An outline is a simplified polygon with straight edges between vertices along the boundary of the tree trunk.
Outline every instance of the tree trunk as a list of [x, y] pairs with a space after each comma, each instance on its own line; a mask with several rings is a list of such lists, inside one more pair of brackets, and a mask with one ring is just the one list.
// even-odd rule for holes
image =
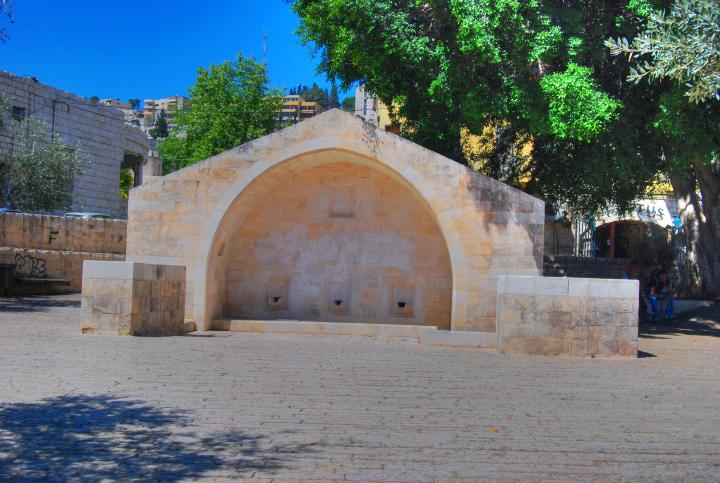
[[686, 236], [687, 257], [681, 265], [682, 280], [681, 290], [690, 296], [713, 297], [720, 297], [720, 169], [706, 165], [701, 162], [696, 162], [691, 171], [671, 175], [671, 181], [678, 199], [681, 216]]

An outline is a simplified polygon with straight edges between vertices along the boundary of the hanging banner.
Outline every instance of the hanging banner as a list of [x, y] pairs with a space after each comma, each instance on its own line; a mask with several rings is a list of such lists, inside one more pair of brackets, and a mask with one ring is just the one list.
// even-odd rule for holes
[[656, 224], [664, 228], [672, 228], [679, 229], [682, 224], [679, 216], [677, 199], [672, 198], [665, 198], [661, 199], [647, 199], [639, 200], [636, 204], [635, 210], [620, 217], [614, 209], [608, 209], [597, 218], [597, 226], [618, 221], [638, 221]]

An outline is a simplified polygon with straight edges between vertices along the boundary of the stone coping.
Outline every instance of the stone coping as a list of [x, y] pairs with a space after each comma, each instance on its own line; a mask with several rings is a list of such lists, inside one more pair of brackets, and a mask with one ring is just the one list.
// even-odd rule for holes
[[454, 331], [440, 330], [433, 326], [363, 323], [327, 322], [287, 320], [243, 320], [215, 319], [212, 324], [212, 330], [240, 332], [327, 335], [362, 336], [384, 338], [398, 338], [415, 339], [419, 344], [444, 346], [494, 348], [496, 344], [496, 336], [494, 332], [490, 333], [466, 331]]
[[635, 280], [558, 277], [502, 275], [498, 277], [498, 293], [514, 295], [560, 295], [572, 297], [615, 298], [619, 299], [637, 297], [639, 292], [639, 282]]
[[111, 262], [95, 261], [85, 260], [83, 267], [83, 278], [94, 279], [121, 280], [185, 280], [185, 266], [160, 265], [140, 263], [127, 261], [125, 262]]

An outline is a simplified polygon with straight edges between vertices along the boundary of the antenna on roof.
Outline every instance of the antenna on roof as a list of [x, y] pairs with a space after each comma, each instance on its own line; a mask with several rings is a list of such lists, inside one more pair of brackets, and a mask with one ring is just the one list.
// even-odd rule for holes
[[263, 31], [263, 63], [266, 67], [267, 65], [267, 31]]

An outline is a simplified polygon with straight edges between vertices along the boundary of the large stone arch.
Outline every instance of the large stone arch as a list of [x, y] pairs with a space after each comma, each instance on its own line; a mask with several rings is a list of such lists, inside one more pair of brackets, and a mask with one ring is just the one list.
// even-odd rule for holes
[[212, 273], [213, 254], [220, 253], [223, 241], [223, 226], [242, 193], [254, 185], [276, 186], [282, 178], [342, 159], [354, 166], [364, 166], [382, 174], [407, 190], [426, 207], [446, 245], [451, 267], [451, 330], [480, 332], [489, 338], [496, 332], [496, 288], [499, 275], [539, 275], [542, 267], [544, 205], [542, 201], [485, 176], [399, 136], [376, 129], [351, 115], [334, 110], [230, 150], [166, 176], [149, 179], [147, 183], [130, 191], [127, 260], [131, 262], [185, 266], [187, 271], [185, 314], [200, 330], [210, 328], [213, 318], [224, 315], [219, 309]]
[[[198, 265], [195, 278], [205, 282], [197, 287], [195, 299], [205, 301], [203, 313], [203, 326], [208, 327], [214, 319], [228, 317], [226, 290], [228, 283], [223, 258], [229, 256], [233, 238], [256, 206], [251, 200], [256, 200], [294, 177], [340, 164], [361, 167], [390, 180], [410, 194], [423, 209], [440, 237], [449, 262], [448, 273], [451, 282], [446, 285], [441, 282], [444, 276], [435, 277], [438, 293], [447, 292], [447, 296], [432, 309], [442, 311], [442, 302], [447, 301], [447, 318], [444, 314], [438, 318], [425, 317], [425, 323], [447, 329], [454, 328], [456, 321], [465, 318], [467, 301], [462, 288], [468, 285], [464, 251], [457, 229], [454, 217], [447, 213], [447, 207], [442, 198], [437, 198], [432, 186], [410, 166], [401, 166], [402, 160], [382, 160], [365, 141], [349, 147], [347, 140], [327, 138], [313, 140], [288, 147], [269, 159], [259, 161], [242, 176], [235, 180], [218, 203], [210, 216], [203, 246], [200, 252], [204, 262]], [[426, 281], [408, 282], [415, 299], [416, 311], [428, 315], [425, 308], [432, 305], [423, 299], [422, 292], [428, 293]], [[342, 316], [334, 317], [322, 308], [319, 315], [325, 319], [363, 321], [368, 320]], [[398, 324], [403, 318], [394, 316], [384, 319], [381, 313], [374, 322], [390, 321]], [[292, 318], [298, 318], [296, 312], [279, 310], [278, 316], [288, 315]], [[392, 289], [385, 285], [383, 289], [383, 298], [392, 297]], [[407, 318], [410, 323], [416, 324], [424, 322], [415, 316]], [[259, 318], [273, 317], [267, 314], [252, 314]], [[321, 282], [327, 284], [332, 282], [332, 276], [328, 274], [328, 279]], [[382, 300], [383, 306], [388, 307], [389, 300]]]

